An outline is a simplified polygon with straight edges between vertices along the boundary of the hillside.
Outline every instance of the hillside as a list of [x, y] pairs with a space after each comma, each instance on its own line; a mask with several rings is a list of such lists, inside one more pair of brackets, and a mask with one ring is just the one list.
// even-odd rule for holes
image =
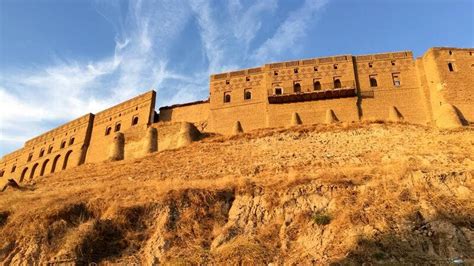
[[155, 153], [141, 159], [85, 165], [56, 174], [42, 177], [22, 185], [21, 189], [8, 188], [0, 196], [0, 262], [4, 264], [60, 262], [84, 262], [198, 264], [264, 264], [359, 263], [368, 261], [375, 263], [446, 263], [460, 258], [465, 261], [474, 260], [474, 128], [446, 131], [405, 124], [357, 123], [349, 124], [302, 126], [286, 129], [269, 129], [231, 137], [212, 135], [183, 148]]

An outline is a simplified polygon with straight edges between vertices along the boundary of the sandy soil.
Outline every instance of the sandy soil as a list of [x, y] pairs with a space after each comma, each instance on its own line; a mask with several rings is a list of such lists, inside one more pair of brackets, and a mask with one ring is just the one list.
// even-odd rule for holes
[[184, 148], [156, 153], [140, 159], [85, 165], [23, 184], [20, 190], [9, 188], [0, 195], [0, 262], [6, 264], [75, 262], [165, 264], [279, 264], [380, 263], [449, 263], [456, 259], [468, 262], [474, 258], [474, 129], [442, 130], [405, 124], [357, 123], [349, 124], [302, 126], [285, 129], [268, 129], [231, 137], [212, 135]]

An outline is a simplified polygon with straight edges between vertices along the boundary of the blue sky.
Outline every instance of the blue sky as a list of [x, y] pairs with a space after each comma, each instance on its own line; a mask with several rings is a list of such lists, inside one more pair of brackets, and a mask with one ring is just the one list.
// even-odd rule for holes
[[109, 0], [0, 0], [0, 156], [21, 147], [25, 140], [83, 114], [97, 111], [153, 88], [158, 92], [157, 107], [208, 98], [208, 74], [261, 65], [270, 62], [341, 54], [359, 54], [410, 49], [418, 56], [431, 46], [474, 47], [474, 1], [470, 0], [211, 0], [145, 0], [141, 1]]

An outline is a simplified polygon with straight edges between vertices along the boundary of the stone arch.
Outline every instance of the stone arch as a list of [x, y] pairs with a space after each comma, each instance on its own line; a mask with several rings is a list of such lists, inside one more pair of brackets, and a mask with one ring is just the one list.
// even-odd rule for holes
[[30, 179], [34, 179], [33, 178], [35, 175], [36, 169], [37, 169], [39, 164], [37, 163], [35, 163], [32, 168], [30, 174]]
[[299, 82], [295, 82], [293, 86], [294, 93], [300, 93], [301, 91], [301, 84]]
[[342, 88], [342, 85], [340, 79], [338, 79], [338, 78], [334, 80], [334, 88], [339, 89], [337, 88]]
[[41, 168], [40, 175], [41, 176], [43, 176], [45, 173], [46, 168], [49, 162], [49, 159], [46, 159], [43, 163]]
[[315, 91], [320, 90], [321, 90], [321, 85], [320, 81], [316, 80], [315, 82], [314, 80], [313, 86]]
[[58, 162], [61, 156], [59, 154], [54, 158], [51, 170], [51, 173], [54, 173]]
[[20, 177], [20, 181], [21, 183], [24, 179], [27, 173], [28, 169], [28, 167], [25, 167], [22, 172]]
[[70, 150], [66, 153], [63, 163], [62, 170], [65, 170], [67, 167], [69, 159], [72, 153], [72, 150]]

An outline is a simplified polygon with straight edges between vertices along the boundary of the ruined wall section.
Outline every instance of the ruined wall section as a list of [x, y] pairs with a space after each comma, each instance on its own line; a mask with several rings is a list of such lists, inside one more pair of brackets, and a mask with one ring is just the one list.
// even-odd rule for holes
[[4, 165], [6, 169], [7, 178], [14, 178], [19, 181], [31, 179], [77, 166], [84, 162], [89, 143], [92, 126], [94, 118], [93, 114], [88, 114], [71, 121], [61, 126], [47, 132], [26, 142], [24, 148], [6, 156], [1, 161], [5, 160]]
[[209, 100], [205, 101], [201, 101], [184, 104], [180, 104], [171, 106], [161, 107], [159, 110], [159, 122], [189, 122], [194, 124], [201, 132], [208, 131], [208, 123], [210, 111]]
[[420, 83], [418, 78], [418, 74], [412, 52], [408, 51], [385, 53], [368, 55], [354, 56], [354, 63], [358, 86], [360, 93], [360, 103], [361, 118], [364, 120], [374, 120], [378, 119], [385, 120], [389, 119], [389, 111], [393, 106], [397, 109], [405, 121], [422, 124], [426, 124], [429, 119], [429, 114], [424, 99], [423, 93], [420, 89]]
[[420, 60], [420, 64], [422, 63], [426, 80], [425, 90], [429, 90], [430, 95], [432, 96], [430, 101], [433, 112], [433, 120], [436, 120], [439, 115], [440, 108], [445, 104], [449, 104], [453, 106], [464, 123], [470, 123], [474, 122], [474, 109], [473, 105], [474, 97], [474, 49], [446, 48], [430, 48], [423, 56]]
[[156, 93], [154, 91], [150, 91], [124, 102], [100, 112], [95, 115], [90, 146], [86, 159], [86, 163], [98, 162], [103, 161], [108, 159], [110, 147], [113, 142], [114, 137], [117, 132], [124, 132], [133, 127], [141, 127], [152, 124], [153, 120], [155, 103], [155, 97]]
[[208, 131], [229, 134], [237, 121], [240, 122], [245, 131], [265, 127], [265, 116], [263, 115], [267, 101], [267, 96], [265, 88], [265, 77], [264, 68], [255, 68], [226, 73], [211, 75], [210, 84], [210, 100], [209, 104], [210, 112], [209, 118]]

